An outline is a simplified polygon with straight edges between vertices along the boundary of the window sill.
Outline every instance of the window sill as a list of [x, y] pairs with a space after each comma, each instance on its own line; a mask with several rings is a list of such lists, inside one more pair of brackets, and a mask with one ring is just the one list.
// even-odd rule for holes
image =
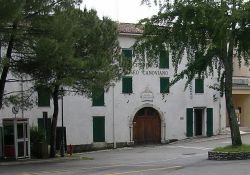
[[131, 93], [122, 93], [120, 94], [126, 95], [130, 95], [135, 94], [133, 92]]
[[106, 105], [98, 106], [91, 105], [93, 106], [90, 107], [106, 107]]

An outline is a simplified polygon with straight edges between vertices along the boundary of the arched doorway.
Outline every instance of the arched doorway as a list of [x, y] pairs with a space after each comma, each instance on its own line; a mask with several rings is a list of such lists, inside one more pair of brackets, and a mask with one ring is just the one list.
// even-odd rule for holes
[[141, 109], [135, 114], [135, 116], [133, 120], [133, 139], [135, 144], [148, 144], [161, 143], [161, 120], [158, 111], [151, 107], [145, 107]]

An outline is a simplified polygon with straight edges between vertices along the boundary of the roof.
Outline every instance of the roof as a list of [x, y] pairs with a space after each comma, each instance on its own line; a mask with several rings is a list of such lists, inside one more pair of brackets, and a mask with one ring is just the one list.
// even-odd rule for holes
[[141, 28], [140, 26], [133, 23], [118, 23], [118, 30], [120, 34], [142, 34], [143, 32], [142, 26]]

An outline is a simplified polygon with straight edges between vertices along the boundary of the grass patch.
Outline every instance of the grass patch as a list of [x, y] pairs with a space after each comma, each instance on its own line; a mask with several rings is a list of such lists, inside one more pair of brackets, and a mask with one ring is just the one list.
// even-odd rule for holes
[[220, 152], [250, 152], [250, 145], [242, 144], [244, 145], [238, 146], [231, 146], [233, 145], [222, 147], [218, 147], [213, 150], [213, 151]]

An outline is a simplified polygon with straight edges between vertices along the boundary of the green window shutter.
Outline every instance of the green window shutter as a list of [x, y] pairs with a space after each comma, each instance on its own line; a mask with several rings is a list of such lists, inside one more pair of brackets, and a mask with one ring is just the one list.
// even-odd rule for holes
[[41, 107], [49, 107], [50, 105], [50, 94], [48, 89], [40, 87], [39, 89], [38, 87], [38, 106]]
[[43, 132], [47, 143], [51, 142], [50, 141], [51, 127], [51, 118], [47, 118], [47, 121], [45, 121], [45, 118], [39, 118], [37, 119], [38, 123], [38, 128], [39, 132]]
[[188, 137], [192, 137], [193, 135], [193, 108], [187, 108], [186, 111], [186, 136]]
[[169, 77], [161, 77], [160, 80], [160, 93], [169, 93]]
[[195, 93], [204, 93], [204, 79], [195, 79]]
[[95, 106], [104, 106], [104, 90], [100, 93], [102, 94], [97, 94], [93, 93], [92, 96], [92, 105]]
[[122, 93], [132, 93], [133, 92], [132, 85], [132, 77], [123, 77], [122, 80]]
[[169, 51], [163, 51], [160, 53], [159, 68], [169, 68]]
[[123, 55], [126, 59], [127, 64], [131, 67], [129, 68], [132, 68], [132, 60], [133, 54], [131, 49], [122, 49], [122, 53]]
[[209, 137], [213, 135], [213, 108], [207, 108], [207, 136]]
[[38, 130], [43, 131], [45, 129], [44, 126], [44, 119], [43, 118], [39, 118], [37, 119], [38, 123]]
[[93, 141], [96, 142], [105, 142], [105, 117], [103, 116], [94, 116], [93, 119]]

